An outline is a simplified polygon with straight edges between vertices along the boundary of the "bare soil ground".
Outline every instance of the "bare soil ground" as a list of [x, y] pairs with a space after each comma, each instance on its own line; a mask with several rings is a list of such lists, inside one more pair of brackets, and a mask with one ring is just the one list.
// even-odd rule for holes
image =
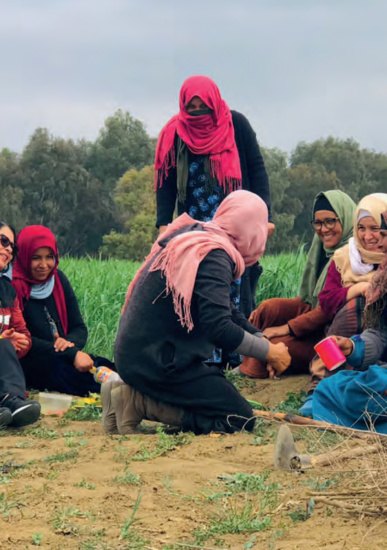
[[[308, 491], [315, 490], [328, 494], [332, 487], [336, 490], [346, 489], [354, 483], [353, 471], [360, 467], [360, 460], [352, 461], [339, 470], [331, 466], [308, 470], [301, 474], [274, 471], [272, 463], [276, 427], [268, 424], [259, 426], [255, 434], [245, 433], [219, 437], [182, 435], [168, 436], [155, 431], [155, 425], [148, 422], [147, 433], [137, 436], [104, 436], [99, 422], [73, 421], [45, 416], [38, 424], [20, 431], [7, 430], [0, 434], [0, 548], [21, 550], [34, 548], [95, 550], [126, 549], [142, 549], [163, 550], [201, 548], [262, 549], [290, 550], [305, 549], [356, 550], [365, 548], [380, 549], [387, 548], [387, 525], [382, 517], [366, 517], [361, 514], [347, 515], [340, 509], [316, 502], [313, 508]], [[257, 381], [245, 388], [244, 395], [271, 407], [284, 400], [287, 392], [297, 392], [306, 388], [307, 377], [294, 377], [273, 381]], [[304, 450], [311, 441], [300, 436], [297, 444]], [[322, 441], [315, 449], [321, 452], [324, 446]], [[314, 431], [315, 440], [321, 437]]]

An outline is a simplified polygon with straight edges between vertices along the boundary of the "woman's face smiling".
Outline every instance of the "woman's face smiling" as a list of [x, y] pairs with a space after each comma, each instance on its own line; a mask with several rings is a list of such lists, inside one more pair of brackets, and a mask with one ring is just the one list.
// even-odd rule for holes
[[31, 270], [32, 278], [38, 281], [45, 281], [49, 276], [53, 270], [55, 266], [55, 258], [53, 252], [51, 248], [45, 247], [41, 247], [35, 251], [32, 257], [31, 264]]
[[358, 238], [362, 246], [365, 250], [370, 251], [380, 252], [380, 242], [381, 238], [380, 233], [380, 227], [373, 217], [368, 216], [361, 219], [358, 223], [357, 228], [357, 232]]
[[343, 229], [340, 221], [335, 219], [337, 218], [336, 212], [331, 211], [320, 210], [315, 212], [314, 217], [314, 222], [322, 222], [330, 220], [336, 220], [332, 227], [333, 228], [326, 228], [323, 222], [320, 229], [315, 229], [317, 234], [321, 240], [325, 248], [333, 248], [338, 245], [342, 237]]
[[[3, 246], [0, 239], [0, 271], [3, 271], [8, 265], [11, 261], [13, 257], [13, 251], [11, 246]], [[12, 230], [8, 226], [4, 226], [0, 228], [0, 235], [3, 235], [8, 238], [11, 243], [14, 244], [14, 235]]]

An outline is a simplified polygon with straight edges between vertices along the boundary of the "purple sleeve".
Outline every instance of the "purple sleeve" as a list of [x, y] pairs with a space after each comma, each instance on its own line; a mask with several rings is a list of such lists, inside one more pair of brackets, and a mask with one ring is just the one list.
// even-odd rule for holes
[[326, 281], [323, 290], [318, 294], [319, 303], [323, 311], [330, 321], [332, 320], [338, 311], [345, 305], [349, 288], [350, 287], [342, 287], [341, 274], [337, 269], [333, 260], [328, 269]]

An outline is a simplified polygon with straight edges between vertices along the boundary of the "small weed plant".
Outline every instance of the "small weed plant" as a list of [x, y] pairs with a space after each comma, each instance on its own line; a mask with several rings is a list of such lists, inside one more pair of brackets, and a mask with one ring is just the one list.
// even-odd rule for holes
[[158, 437], [155, 448], [149, 449], [142, 443], [140, 453], [131, 458], [134, 461], [144, 461], [156, 458], [157, 457], [162, 456], [172, 451], [181, 446], [189, 444], [193, 438], [193, 434], [187, 433], [180, 433], [176, 435], [167, 435], [160, 426], [157, 430]]
[[116, 483], [120, 485], [132, 485], [137, 486], [141, 484], [141, 481], [140, 476], [129, 471], [127, 471], [121, 476], [117, 476], [112, 480]]

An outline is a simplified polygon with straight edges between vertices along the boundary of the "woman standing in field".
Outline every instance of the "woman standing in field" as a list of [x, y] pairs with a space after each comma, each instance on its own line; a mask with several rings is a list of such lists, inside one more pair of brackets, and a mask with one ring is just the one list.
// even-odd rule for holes
[[[324, 285], [327, 275], [329, 259], [337, 249], [346, 244], [352, 235], [353, 217], [356, 205], [348, 195], [338, 190], [332, 190], [317, 194], [314, 202], [312, 223], [315, 233], [304, 270], [299, 296], [293, 299], [277, 298], [266, 300], [251, 314], [250, 321], [273, 343], [283, 342], [288, 346], [292, 361], [287, 370], [287, 374], [309, 373], [309, 365], [314, 355], [314, 345], [324, 337], [324, 330], [329, 320], [318, 303], [318, 296]], [[268, 361], [262, 361], [246, 356], [239, 368], [240, 372], [251, 377], [262, 378], [272, 377], [283, 372], [276, 369]]]
[[[319, 302], [322, 309], [331, 324], [326, 335], [337, 335], [348, 337], [362, 332], [362, 318], [365, 305], [365, 296], [374, 274], [384, 257], [383, 253], [380, 248], [380, 217], [387, 207], [387, 194], [369, 194], [361, 200], [356, 209], [354, 216], [353, 237], [349, 238], [349, 243], [336, 251], [333, 256], [328, 269], [326, 281], [323, 289], [319, 295]], [[316, 356], [311, 363], [311, 369], [312, 378], [306, 403], [301, 411], [305, 414], [311, 414], [311, 395], [319, 382], [327, 374], [324, 363]], [[332, 374], [337, 373], [336, 369]]]
[[12, 281], [28, 328], [32, 336], [32, 348], [22, 360], [22, 365], [28, 386], [40, 390], [50, 390], [83, 396], [91, 392], [99, 392], [100, 386], [94, 380], [92, 375], [88, 372], [93, 365], [93, 359], [82, 350], [87, 340], [87, 329], [81, 315], [76, 297], [70, 283], [64, 273], [58, 269], [59, 257], [56, 240], [50, 229], [37, 225], [24, 228], [18, 236], [19, 253], [13, 268]]
[[364, 320], [366, 330], [360, 335], [354, 336], [350, 339], [338, 336], [338, 343], [343, 352], [347, 357], [347, 363], [353, 370], [345, 370], [323, 380], [317, 387], [313, 395], [312, 405], [314, 418], [359, 429], [370, 429], [377, 432], [387, 434], [386, 412], [387, 408], [386, 390], [387, 384], [387, 230], [387, 210], [381, 217], [380, 235], [381, 239], [380, 244], [385, 256], [380, 266], [374, 275], [366, 292], [366, 304]]
[[245, 268], [255, 263], [263, 253], [267, 236], [267, 208], [262, 199], [249, 192], [240, 190], [232, 193], [223, 201], [211, 222], [199, 222], [184, 214], [176, 219], [159, 238], [153, 246], [150, 254], [129, 287], [115, 345], [115, 362], [118, 372], [126, 384], [107, 383], [102, 386], [103, 420], [105, 432], [126, 434], [133, 432], [142, 419], [154, 420], [175, 425], [198, 434], [214, 431], [231, 432], [244, 428], [251, 430], [254, 424], [253, 413], [250, 405], [227, 379], [219, 368], [204, 363], [216, 346], [239, 353], [247, 353], [255, 357], [268, 360], [280, 369], [285, 367], [291, 359], [284, 344], [273, 345], [237, 311], [230, 300], [230, 287], [233, 281], [241, 276]]
[[[269, 235], [275, 229], [270, 212], [270, 192], [268, 178], [264, 163], [255, 134], [248, 120], [241, 114], [235, 111], [231, 111], [221, 96], [217, 85], [207, 76], [192, 76], [183, 83], [179, 99], [179, 112], [163, 128], [158, 139], [155, 162], [155, 184], [157, 192], [157, 225], [162, 233], [172, 220], [176, 204], [179, 215], [185, 212], [197, 220], [205, 222], [211, 220], [224, 198], [232, 191], [238, 189], [249, 190], [262, 198], [269, 209]], [[255, 293], [260, 271], [258, 263], [245, 270], [241, 284], [233, 284], [233, 300], [247, 318], [254, 307]]]
[[19, 360], [27, 354], [31, 346], [31, 337], [26, 327], [15, 292], [7, 276], [10, 264], [15, 257], [17, 250], [15, 243], [15, 231], [4, 222], [0, 222], [0, 429], [8, 425], [15, 427], [25, 426], [38, 420], [40, 413], [40, 405], [36, 401], [26, 401], [26, 386], [23, 372]]

